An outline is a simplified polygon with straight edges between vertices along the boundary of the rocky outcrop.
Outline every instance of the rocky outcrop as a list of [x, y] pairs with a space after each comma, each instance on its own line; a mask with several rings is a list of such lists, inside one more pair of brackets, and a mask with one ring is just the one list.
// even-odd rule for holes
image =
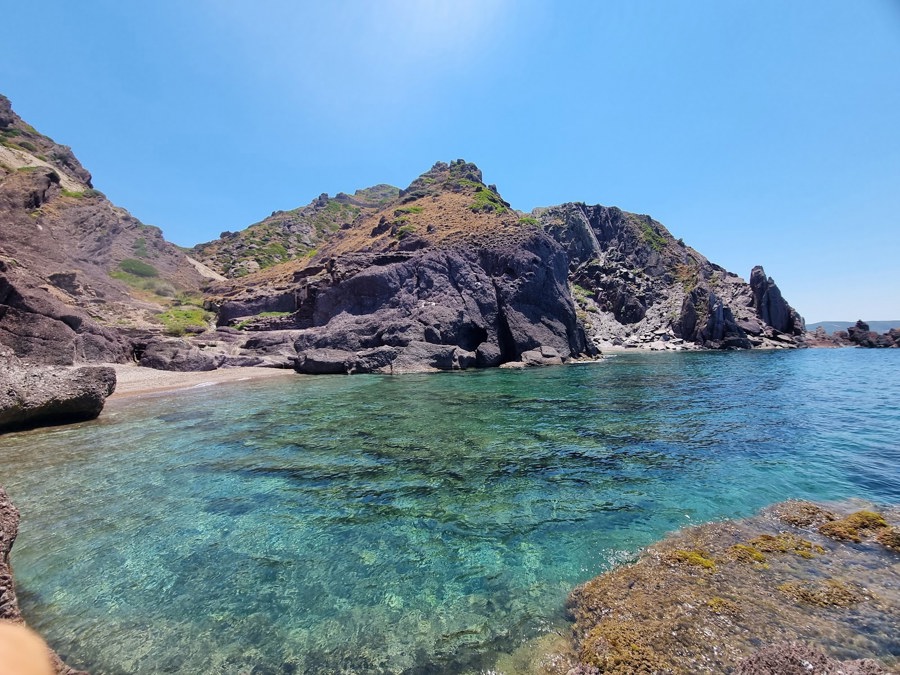
[[[101, 326], [79, 307], [65, 304], [48, 289], [37, 285], [31, 275], [0, 260], [0, 344], [9, 348], [15, 356], [34, 364], [61, 365], [89, 362], [123, 362], [130, 359], [131, 347], [127, 339], [114, 329]], [[76, 275], [72, 274], [70, 278], [74, 284]]]
[[296, 369], [304, 373], [365, 372], [397, 372], [491, 367], [506, 363], [559, 363], [593, 352], [578, 321], [567, 284], [567, 258], [563, 249], [547, 234], [520, 219], [497, 194], [495, 188], [483, 184], [478, 168], [460, 160], [449, 164], [439, 163], [401, 192], [399, 200], [337, 232], [315, 257], [283, 268], [279, 276], [259, 274], [212, 290], [222, 294], [208, 305], [217, 313], [217, 323], [253, 330], [275, 328], [295, 331]]
[[296, 289], [298, 305], [295, 315], [300, 332], [295, 343], [300, 372], [338, 372], [440, 370], [495, 366], [508, 361], [519, 361], [524, 353], [540, 348], [553, 349], [558, 363], [587, 352], [587, 346], [566, 288], [566, 260], [561, 248], [537, 231], [527, 240], [515, 246], [468, 250], [452, 248], [386, 255], [345, 256], [329, 262], [327, 272], [303, 281]]
[[101, 366], [86, 366], [78, 368], [48, 367], [24, 368], [15, 358], [8, 356], [0, 358], [0, 433], [11, 430], [76, 422], [96, 418], [102, 410], [106, 399], [115, 389], [116, 379], [114, 368]]
[[803, 334], [805, 327], [803, 319], [784, 299], [779, 289], [772, 278], [767, 276], [762, 266], [755, 266], [751, 272], [750, 285], [753, 296], [753, 306], [756, 310], [758, 316], [763, 322], [781, 333], [798, 336]]
[[870, 329], [869, 325], [860, 319], [854, 326], [849, 327], [845, 334], [841, 332], [835, 334], [835, 336], [846, 340], [849, 344], [869, 348], [895, 348], [900, 347], [900, 329], [896, 328], [892, 328], [887, 332], [880, 335]]
[[[575, 646], [581, 673], [703, 672], [783, 675], [787, 673], [888, 673], [875, 659], [896, 662], [895, 626], [900, 618], [894, 565], [900, 540], [900, 509], [888, 508], [879, 513], [859, 507], [859, 502], [827, 508], [812, 503], [795, 501], [776, 505], [749, 519], [708, 524], [680, 531], [645, 550], [637, 561], [597, 577], [574, 590], [569, 600]], [[839, 664], [834, 658], [834, 646], [839, 644], [841, 657], [861, 660]], [[828, 655], [796, 643], [821, 645]], [[839, 541], [852, 541], [852, 548]]]
[[[11, 502], [4, 488], [0, 485], [0, 621], [7, 621], [16, 624], [24, 623], [18, 604], [14, 585], [13, 574], [10, 562], [10, 553], [18, 532], [19, 512]], [[48, 650], [48, 657], [53, 671], [59, 675], [88, 675], [82, 671], [76, 671], [68, 666], [54, 653]]]
[[775, 283], [756, 267], [749, 285], [736, 275], [711, 262], [679, 240], [675, 240], [665, 227], [650, 217], [624, 212], [617, 208], [573, 203], [533, 211], [532, 218], [564, 247], [569, 257], [569, 277], [589, 337], [601, 347], [708, 348], [794, 347], [802, 345], [803, 319], [784, 301]]

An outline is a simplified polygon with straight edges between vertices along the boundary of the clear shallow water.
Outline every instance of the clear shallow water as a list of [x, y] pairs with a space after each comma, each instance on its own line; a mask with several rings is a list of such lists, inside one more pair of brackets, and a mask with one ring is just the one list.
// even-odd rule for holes
[[301, 377], [195, 389], [187, 394], [110, 403], [101, 420], [72, 427], [0, 437], [0, 479], [24, 516], [13, 559], [24, 614], [71, 663], [101, 673], [477, 672], [530, 636], [564, 627], [563, 603], [570, 588], [622, 561], [671, 530], [703, 521], [748, 515], [765, 505], [788, 498], [839, 499], [851, 496], [900, 504], [900, 351], [810, 350], [804, 352], [622, 355], [600, 364], [530, 370], [406, 376]]

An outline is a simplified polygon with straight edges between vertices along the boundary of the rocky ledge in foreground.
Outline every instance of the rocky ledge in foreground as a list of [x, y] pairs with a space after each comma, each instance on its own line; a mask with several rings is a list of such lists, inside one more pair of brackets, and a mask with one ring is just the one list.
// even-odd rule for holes
[[791, 501], [771, 507], [752, 519], [710, 524], [680, 532], [647, 549], [636, 563], [597, 577], [575, 590], [570, 597], [577, 665], [567, 671], [581, 675], [605, 673], [624, 675], [635, 673], [735, 673], [745, 675], [779, 675], [814, 672], [876, 675], [899, 665], [900, 643], [895, 627], [900, 625], [900, 594], [896, 571], [900, 556], [900, 508], [895, 507], [878, 512], [841, 507], [830, 509], [808, 502]]
[[13, 356], [0, 354], [0, 433], [14, 430], [84, 421], [96, 418], [102, 410], [106, 399], [115, 390], [116, 380], [115, 370], [107, 366], [87, 366], [75, 368], [44, 366], [40, 367], [26, 367]]
[[[18, 532], [19, 516], [18, 511], [9, 499], [4, 489], [0, 485], [0, 622], [9, 622], [15, 624], [25, 624], [20, 612], [14, 586], [9, 557]], [[77, 671], [68, 666], [53, 652], [48, 650], [48, 659], [52, 669], [58, 675], [88, 675], [82, 671]], [[44, 672], [35, 668], [34, 672]], [[4, 664], [0, 663], [0, 671]]]

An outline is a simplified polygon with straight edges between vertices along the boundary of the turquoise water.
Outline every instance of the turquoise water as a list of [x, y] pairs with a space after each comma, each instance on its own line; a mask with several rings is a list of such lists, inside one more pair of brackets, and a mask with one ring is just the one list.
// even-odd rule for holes
[[496, 656], [545, 631], [566, 630], [563, 603], [571, 587], [625, 560], [672, 529], [714, 519], [743, 516], [785, 498], [839, 499], [851, 496], [900, 504], [900, 350], [849, 350], [621, 355], [597, 364], [519, 371], [499, 370], [435, 375], [301, 377], [213, 386], [178, 394], [110, 402], [100, 421], [0, 437], [0, 479], [23, 514], [21, 532], [12, 556], [25, 617], [73, 664], [98, 673], [476, 673], [491, 666]]

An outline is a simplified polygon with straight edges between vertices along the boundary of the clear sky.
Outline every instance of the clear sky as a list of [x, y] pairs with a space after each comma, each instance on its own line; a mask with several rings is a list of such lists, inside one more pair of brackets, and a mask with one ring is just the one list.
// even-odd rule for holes
[[337, 193], [384, 182], [403, 187], [435, 162], [463, 158], [476, 163], [512, 206], [523, 210], [570, 201], [605, 204], [652, 216], [712, 260], [748, 279], [751, 266], [761, 263], [807, 320], [900, 319], [900, 2], [896, 0], [588, 0], [388, 0], [312, 2], [293, 0], [154, 0], [150, 2], [45, 0], [5, 3], [0, 87], [22, 117], [55, 140], [70, 145], [94, 178], [96, 188], [180, 245], [193, 245], [260, 220], [274, 210], [302, 206], [322, 192]]

